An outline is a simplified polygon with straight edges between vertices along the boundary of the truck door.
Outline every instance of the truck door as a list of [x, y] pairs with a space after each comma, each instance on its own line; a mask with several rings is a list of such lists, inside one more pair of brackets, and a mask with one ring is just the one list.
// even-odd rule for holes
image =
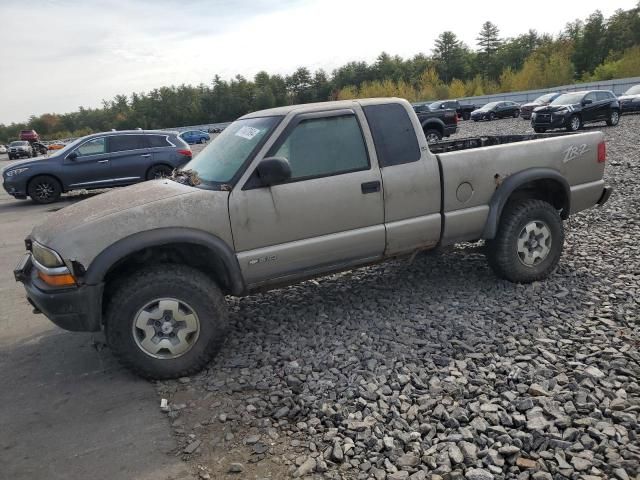
[[440, 194], [440, 174], [436, 158], [429, 150], [417, 117], [400, 103], [384, 103], [362, 106], [373, 137], [378, 163], [381, 169], [385, 195], [385, 224], [387, 235], [385, 255], [391, 255], [430, 248], [438, 243], [441, 235]]
[[231, 193], [229, 207], [233, 235], [239, 263], [248, 284], [257, 285], [279, 278], [303, 276], [380, 258], [385, 248], [384, 209], [380, 171], [374, 159], [370, 158], [361, 126], [363, 113], [350, 109], [301, 114], [294, 117], [264, 157], [285, 157], [290, 164], [292, 175], [290, 181], [269, 187], [252, 186], [257, 178], [255, 169], [261, 158], [257, 156], [250, 168], [248, 181], [241, 180]]

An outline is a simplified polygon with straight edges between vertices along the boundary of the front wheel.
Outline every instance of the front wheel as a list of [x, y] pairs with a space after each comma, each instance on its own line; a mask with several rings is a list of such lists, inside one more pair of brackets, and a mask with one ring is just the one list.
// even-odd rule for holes
[[582, 124], [581, 120], [579, 116], [574, 114], [570, 117], [569, 122], [567, 128], [566, 126], [567, 131], [573, 132], [577, 131], [581, 128]]
[[154, 379], [170, 379], [194, 374], [206, 366], [222, 345], [227, 332], [227, 315], [224, 297], [217, 285], [208, 277], [198, 270], [183, 265], [161, 264], [142, 269], [120, 283], [108, 303], [105, 318], [105, 332], [108, 345], [123, 364], [141, 376]]
[[29, 181], [27, 192], [28, 194], [35, 203], [42, 204], [48, 204], [57, 201], [60, 197], [62, 192], [62, 188], [59, 182], [53, 177], [45, 175], [41, 175], [35, 177]]
[[206, 139], [203, 137], [202, 137], [199, 142], [201, 144], [202, 144], [206, 143]]
[[442, 139], [442, 134], [437, 130], [433, 129], [429, 129], [425, 131], [425, 136], [428, 143], [433, 143], [437, 142]]
[[463, 116], [462, 114], [463, 120], [469, 120], [471, 116], [470, 112], [463, 112]]
[[612, 110], [610, 113], [609, 117], [606, 122], [608, 126], [614, 126], [618, 124], [619, 122], [620, 115], [618, 110]]
[[520, 111], [518, 110], [516, 110], [513, 115], [514, 118], [518, 118], [520, 115]]
[[494, 112], [491, 112], [488, 117], [489, 120], [491, 121], [495, 120], [496, 116]]
[[539, 200], [526, 200], [507, 205], [501, 218], [499, 227], [495, 238], [487, 242], [487, 255], [490, 266], [498, 277], [517, 283], [528, 283], [546, 278], [554, 270], [558, 263], [563, 249], [564, 237], [563, 223], [558, 211], [549, 203]]

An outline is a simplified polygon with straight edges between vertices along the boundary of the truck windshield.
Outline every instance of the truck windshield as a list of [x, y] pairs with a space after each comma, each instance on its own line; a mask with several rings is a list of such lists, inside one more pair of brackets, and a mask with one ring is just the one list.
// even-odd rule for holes
[[182, 168], [185, 170], [190, 170], [195, 172], [202, 183], [210, 185], [217, 185], [231, 182], [234, 177], [253, 153], [262, 143], [283, 117], [277, 116], [270, 116], [237, 120], [230, 125], [219, 135], [199, 154]]

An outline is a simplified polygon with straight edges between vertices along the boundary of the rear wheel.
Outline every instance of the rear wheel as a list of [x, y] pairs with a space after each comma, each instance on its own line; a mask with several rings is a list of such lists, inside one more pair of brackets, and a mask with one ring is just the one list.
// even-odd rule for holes
[[614, 109], [610, 113], [608, 120], [606, 122], [608, 126], [615, 126], [618, 124], [620, 116], [619, 111]]
[[506, 205], [495, 239], [487, 241], [487, 255], [489, 263], [496, 275], [507, 280], [518, 283], [528, 283], [546, 278], [558, 264], [562, 251], [564, 240], [563, 224], [558, 211], [549, 203], [539, 200], [532, 199]]
[[170, 379], [193, 374], [204, 368], [218, 351], [224, 340], [227, 329], [227, 315], [224, 297], [217, 285], [201, 271], [182, 265], [162, 264], [145, 268], [122, 282], [108, 303], [105, 320], [105, 332], [108, 345], [124, 365], [143, 377], [157, 379]]
[[147, 180], [151, 180], [161, 178], [167, 177], [171, 176], [173, 169], [166, 165], [156, 165], [151, 167], [148, 171], [147, 176]]
[[577, 115], [575, 114], [570, 117], [569, 122], [567, 128], [566, 126], [567, 131], [576, 131], [580, 129], [582, 125], [581, 118]]
[[434, 143], [442, 139], [442, 135], [438, 130], [432, 129], [427, 129], [429, 130], [425, 130], [425, 136], [427, 140], [428, 143]]
[[28, 184], [27, 193], [35, 203], [42, 204], [47, 204], [52, 203], [58, 200], [62, 192], [62, 188], [59, 182], [54, 177], [44, 175], [33, 177]]

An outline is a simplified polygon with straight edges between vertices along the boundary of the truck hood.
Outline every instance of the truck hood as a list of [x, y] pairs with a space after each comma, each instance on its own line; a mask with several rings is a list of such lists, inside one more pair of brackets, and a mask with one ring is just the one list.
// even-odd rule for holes
[[45, 222], [38, 225], [33, 229], [32, 237], [44, 245], [51, 245], [58, 237], [69, 235], [74, 230], [92, 223], [104, 217], [144, 205], [177, 196], [195, 192], [200, 189], [164, 179], [145, 182], [123, 188], [113, 189], [108, 192], [94, 196], [64, 208], [48, 216]]

